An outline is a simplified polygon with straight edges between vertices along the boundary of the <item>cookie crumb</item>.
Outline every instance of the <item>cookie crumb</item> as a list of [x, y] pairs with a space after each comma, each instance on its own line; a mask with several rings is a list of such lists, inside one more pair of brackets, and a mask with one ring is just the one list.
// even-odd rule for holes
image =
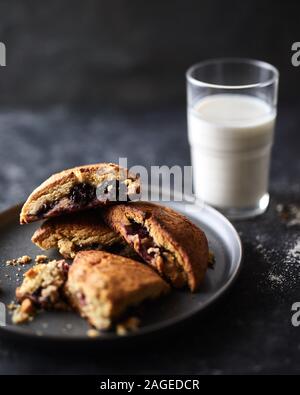
[[87, 336], [91, 338], [95, 338], [100, 336], [101, 334], [98, 330], [94, 329], [89, 329], [87, 332]]
[[6, 266], [10, 266], [25, 265], [29, 264], [32, 260], [32, 258], [30, 256], [26, 255], [23, 256], [16, 259], [8, 260], [6, 262]]
[[10, 311], [12, 311], [16, 310], [19, 306], [18, 304], [13, 301], [11, 303], [7, 305], [7, 309]]
[[46, 310], [49, 309], [62, 310], [68, 308], [64, 300], [63, 301], [61, 291], [67, 278], [68, 265], [62, 260], [60, 261], [53, 261], [47, 264], [41, 264], [31, 267], [24, 275], [24, 279], [22, 285], [16, 289], [16, 296], [18, 301], [22, 301], [21, 307], [16, 310], [13, 323], [21, 323], [28, 320], [33, 315], [34, 311], [33, 307], [36, 306]]
[[21, 324], [30, 321], [33, 317], [35, 310], [34, 306], [31, 300], [29, 299], [24, 299], [21, 305], [17, 307], [14, 311], [12, 319], [13, 324]]
[[121, 323], [116, 326], [116, 331], [117, 335], [122, 336], [123, 336], [131, 332], [137, 331], [141, 323], [139, 319], [135, 317], [130, 317], [125, 321]]
[[32, 258], [30, 256], [26, 255], [23, 256], [17, 259], [17, 263], [20, 264], [25, 264], [23, 265], [29, 264], [32, 260]]
[[37, 255], [35, 259], [35, 262], [36, 264], [45, 263], [48, 261], [48, 257], [45, 255]]
[[276, 208], [276, 210], [282, 222], [286, 223], [287, 227], [291, 227], [298, 226], [300, 225], [300, 207], [299, 205], [291, 204], [278, 204]]
[[16, 261], [18, 260], [14, 259], [11, 259], [13, 260], [7, 260], [6, 262], [6, 266], [15, 266], [16, 265]]

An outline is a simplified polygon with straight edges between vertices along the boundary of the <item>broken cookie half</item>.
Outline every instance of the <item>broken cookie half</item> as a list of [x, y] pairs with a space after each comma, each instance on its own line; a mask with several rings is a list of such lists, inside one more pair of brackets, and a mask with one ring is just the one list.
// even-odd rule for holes
[[72, 305], [83, 317], [87, 319], [92, 326], [100, 330], [107, 330], [125, 314], [129, 308], [136, 306], [147, 300], [155, 299], [169, 292], [170, 288], [156, 273], [147, 266], [127, 258], [122, 257], [100, 251], [84, 251], [77, 254], [69, 272], [68, 280], [65, 286], [65, 292]]
[[105, 221], [113, 230], [121, 235], [129, 243], [145, 262], [155, 269], [164, 278], [176, 288], [181, 288], [188, 285], [191, 291], [196, 291], [204, 279], [208, 266], [209, 259], [208, 258], [209, 252], [207, 239], [203, 231], [182, 215], [166, 207], [146, 202], [134, 202], [127, 204], [122, 204], [104, 209], [103, 213], [103, 217]]
[[126, 169], [122, 168], [115, 164], [101, 163], [103, 164], [88, 165], [66, 170], [52, 176], [34, 190], [27, 200], [22, 209], [20, 216], [20, 223], [25, 224], [45, 218], [55, 217], [63, 214], [75, 212], [106, 205], [113, 202], [124, 202], [135, 199], [140, 193], [140, 185], [139, 178], [135, 175], [129, 173]]
[[16, 297], [21, 306], [14, 312], [13, 319], [13, 323], [20, 323], [24, 322], [31, 317], [36, 309], [44, 309], [48, 310], [57, 309], [61, 310], [68, 308], [64, 300], [63, 287], [67, 279], [69, 265], [63, 260], [57, 261], [53, 260], [47, 264], [39, 264], [34, 266], [25, 273], [23, 282], [21, 286], [16, 289]]
[[34, 234], [31, 241], [44, 250], [55, 248], [59, 250], [60, 254], [65, 258], [74, 258], [79, 251], [86, 250], [101, 250], [132, 258], [139, 259], [139, 257], [131, 247], [125, 242], [123, 238], [108, 227], [103, 221], [101, 217], [100, 211], [96, 209], [53, 218], [46, 221]]

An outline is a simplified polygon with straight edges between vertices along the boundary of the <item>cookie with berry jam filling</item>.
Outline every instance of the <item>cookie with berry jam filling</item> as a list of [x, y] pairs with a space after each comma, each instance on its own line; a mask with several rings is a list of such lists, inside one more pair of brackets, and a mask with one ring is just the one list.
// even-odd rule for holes
[[55, 217], [63, 214], [75, 212], [97, 207], [105, 206], [114, 202], [124, 202], [137, 198], [140, 192], [140, 185], [139, 178], [133, 174], [115, 164], [101, 163], [103, 164], [88, 165], [69, 169], [53, 175], [32, 192], [23, 207], [20, 216], [20, 223], [25, 224], [45, 218]]
[[65, 309], [67, 305], [64, 300], [63, 288], [68, 276], [69, 265], [63, 260], [58, 261], [54, 260], [46, 264], [39, 264], [34, 266], [25, 273], [23, 282], [20, 287], [17, 288], [16, 293], [17, 300], [21, 303], [25, 300], [30, 300], [35, 307], [42, 308], [47, 310], [52, 309]]
[[128, 310], [137, 306], [147, 300], [151, 300], [156, 299], [170, 291], [169, 285], [156, 273], [146, 265], [127, 258], [118, 256], [100, 251], [84, 251], [77, 254], [69, 272], [68, 280], [65, 286], [65, 292], [71, 304], [82, 316], [88, 320], [91, 325], [100, 330], [107, 330], [128, 312]]
[[102, 219], [99, 209], [95, 209], [48, 219], [41, 227], [37, 229], [32, 238], [32, 242], [44, 250], [54, 249], [58, 249], [61, 255], [65, 258], [74, 258], [79, 251], [86, 250], [102, 250], [124, 256], [140, 259], [132, 248], [125, 242], [123, 238], [108, 227]]
[[156, 270], [164, 278], [176, 288], [180, 288], [188, 286], [192, 292], [196, 291], [200, 286], [204, 279], [208, 266], [209, 259], [208, 258], [209, 252], [207, 239], [205, 233], [184, 216], [167, 207], [145, 202], [134, 202], [127, 204], [121, 204], [103, 209], [103, 217], [105, 222], [116, 232], [121, 235], [134, 250], [140, 255], [143, 260]]

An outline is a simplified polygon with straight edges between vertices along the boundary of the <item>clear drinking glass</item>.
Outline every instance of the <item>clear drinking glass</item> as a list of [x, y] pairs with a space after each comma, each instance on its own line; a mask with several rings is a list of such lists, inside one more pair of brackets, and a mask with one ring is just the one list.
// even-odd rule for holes
[[277, 112], [279, 73], [277, 69], [271, 65], [264, 62], [247, 59], [217, 59], [202, 62], [190, 68], [187, 73], [188, 115], [188, 133], [191, 150], [195, 194], [198, 198], [215, 207], [231, 218], [248, 218], [264, 213], [269, 205], [269, 173], [271, 156]]

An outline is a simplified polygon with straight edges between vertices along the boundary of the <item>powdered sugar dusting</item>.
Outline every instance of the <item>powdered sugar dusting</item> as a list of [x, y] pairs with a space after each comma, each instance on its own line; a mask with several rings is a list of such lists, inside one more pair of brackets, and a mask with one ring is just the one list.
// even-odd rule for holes
[[293, 248], [288, 251], [288, 258], [291, 262], [292, 261], [300, 263], [300, 238], [299, 238]]
[[288, 227], [300, 226], [300, 206], [294, 204], [282, 205], [284, 204], [280, 204], [278, 205], [277, 205], [276, 209], [282, 221], [284, 221]]
[[285, 279], [284, 280], [284, 276], [280, 275], [269, 274], [268, 278], [270, 282], [271, 283], [279, 285], [282, 285], [283, 284]]
[[257, 237], [258, 244], [256, 247], [257, 251], [263, 256], [265, 262], [268, 264], [269, 268], [267, 276], [263, 282], [263, 286], [267, 285], [269, 289], [284, 292], [300, 283], [300, 236], [298, 239], [283, 241], [281, 245], [277, 248], [268, 249], [261, 240], [261, 237]]

